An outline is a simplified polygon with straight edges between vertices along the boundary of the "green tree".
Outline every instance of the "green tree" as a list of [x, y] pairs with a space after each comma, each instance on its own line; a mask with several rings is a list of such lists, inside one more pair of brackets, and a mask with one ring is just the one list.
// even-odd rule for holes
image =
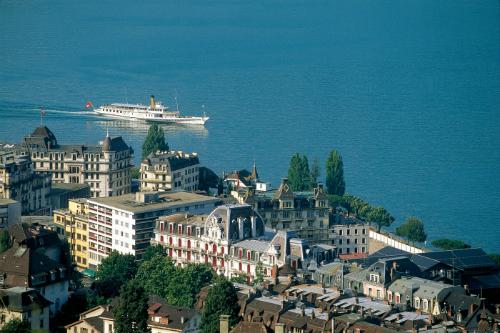
[[229, 321], [230, 327], [235, 325], [238, 321], [239, 305], [236, 290], [232, 283], [221, 276], [216, 283], [209, 289], [202, 312], [202, 318], [200, 327], [201, 333], [215, 333], [219, 331], [219, 321], [220, 315], [230, 315]]
[[161, 245], [155, 244], [157, 245], [151, 245], [147, 247], [143, 256], [143, 262], [149, 260], [155, 256], [155, 255], [166, 256], [166, 252], [165, 251]]
[[121, 254], [114, 250], [107, 258], [103, 259], [98, 268], [96, 276], [95, 289], [99, 296], [109, 297], [113, 297], [117, 295], [121, 286], [134, 277], [137, 271], [137, 264], [133, 255], [129, 255]]
[[148, 297], [143, 287], [139, 285], [136, 281], [131, 280], [121, 287], [120, 294], [117, 306], [113, 310], [115, 317], [115, 333], [150, 333], [147, 322], [148, 320]]
[[[380, 231], [383, 226], [388, 227], [393, 223], [395, 219], [383, 207], [379, 207], [371, 208], [371, 206], [364, 206], [360, 213], [362, 215], [366, 215], [366, 218], [368, 221], [377, 225], [377, 229], [380, 233]], [[364, 212], [367, 211], [367, 213]]]
[[140, 179], [140, 168], [136, 167], [132, 167], [130, 170], [130, 174], [132, 179]]
[[306, 155], [302, 156], [296, 152], [291, 158], [289, 167], [288, 172], [288, 179], [290, 186], [293, 191], [305, 191], [310, 189], [310, 174], [308, 162]]
[[18, 319], [13, 319], [8, 322], [0, 329], [0, 333], [30, 333], [31, 331], [30, 323], [27, 321], [22, 321]]
[[434, 247], [439, 248], [443, 250], [465, 249], [472, 247], [471, 246], [463, 241], [461, 240], [456, 240], [444, 238], [440, 238], [442, 239], [437, 239], [432, 241], [431, 243]]
[[136, 275], [136, 281], [142, 285], [149, 294], [155, 294], [163, 298], [170, 304], [187, 307], [193, 306], [196, 301], [199, 292], [201, 288], [211, 283], [214, 277], [214, 271], [209, 265], [190, 264], [185, 267], [176, 267], [169, 257], [162, 254], [157, 254], [151, 258], [142, 262]]
[[400, 226], [396, 228], [396, 234], [401, 237], [404, 237], [413, 243], [418, 242], [423, 242], [427, 239], [427, 235], [424, 229], [424, 225], [422, 221], [416, 217], [408, 217]]
[[312, 189], [318, 186], [318, 179], [320, 176], [320, 171], [319, 160], [316, 158], [315, 158], [311, 166], [310, 175], [310, 188]]
[[143, 144], [142, 149], [142, 157], [143, 159], [152, 153], [158, 151], [169, 151], [169, 146], [165, 139], [165, 135], [163, 129], [155, 123], [149, 127], [148, 133]]
[[326, 181], [327, 193], [330, 194], [342, 196], [345, 192], [345, 185], [343, 167], [343, 162], [342, 157], [337, 150], [332, 150], [328, 156], [326, 162]]
[[256, 272], [254, 280], [253, 279], [254, 285], [259, 285], [263, 283], [264, 281], [264, 272], [263, 263], [260, 261], [259, 260], [256, 266]]
[[496, 253], [491, 253], [487, 255], [497, 264], [500, 265], [500, 254]]
[[5, 251], [11, 247], [11, 240], [9, 234], [7, 230], [2, 230], [4, 231], [0, 231], [0, 253], [4, 252]]

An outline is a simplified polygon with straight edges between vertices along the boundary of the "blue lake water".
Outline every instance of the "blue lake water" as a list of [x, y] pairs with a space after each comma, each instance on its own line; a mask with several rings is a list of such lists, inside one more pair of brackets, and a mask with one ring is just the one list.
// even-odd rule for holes
[[306, 153], [310, 159], [319, 158], [322, 166], [329, 150], [336, 147], [343, 154], [348, 192], [385, 207], [401, 222], [407, 216], [418, 216], [425, 222], [430, 238], [445, 237], [463, 239], [488, 251], [500, 251], [500, 3], [495, 0], [377, 0], [201, 1], [155, 0], [144, 2], [130, 1], [27, 1], [1, 0], [0, 5], [0, 140], [17, 142], [40, 123], [39, 108], [42, 104], [48, 112], [45, 121], [61, 142], [94, 144], [105, 136], [107, 127], [112, 135], [121, 135], [135, 148], [138, 162], [141, 144], [147, 129], [144, 124], [115, 121], [79, 114], [88, 99], [95, 104], [123, 101], [147, 103], [148, 95], [154, 94], [171, 106], [176, 91], [184, 114], [200, 114], [205, 110], [211, 118], [204, 128], [165, 127], [172, 149], [199, 152], [202, 163], [218, 172], [250, 167], [255, 159], [261, 176], [276, 185], [286, 173], [290, 156], [295, 152]]

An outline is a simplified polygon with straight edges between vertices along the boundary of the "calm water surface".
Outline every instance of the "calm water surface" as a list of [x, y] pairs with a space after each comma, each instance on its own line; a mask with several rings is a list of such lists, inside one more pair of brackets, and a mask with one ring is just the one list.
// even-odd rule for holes
[[96, 105], [114, 101], [144, 102], [153, 93], [172, 106], [176, 89], [184, 114], [200, 114], [205, 110], [211, 118], [205, 128], [165, 127], [169, 143], [173, 149], [199, 152], [203, 163], [218, 172], [250, 167], [255, 158], [262, 177], [276, 184], [286, 174], [289, 158], [295, 152], [306, 153], [310, 159], [319, 158], [322, 165], [329, 150], [336, 147], [343, 154], [348, 191], [387, 208], [401, 221], [412, 214], [423, 219], [431, 239], [443, 236], [462, 239], [487, 250], [500, 252], [500, 7], [496, 0], [434, 0], [226, 1], [222, 2], [153, 0], [146, 3], [134, 1], [25, 1], [1, 0], [0, 5], [0, 140], [18, 141], [39, 124], [39, 108], [42, 104], [48, 111], [45, 121], [61, 142], [94, 144], [103, 138], [108, 127], [112, 135], [122, 135], [136, 150], [137, 160], [147, 127], [143, 124], [108, 120], [78, 113], [89, 99]]

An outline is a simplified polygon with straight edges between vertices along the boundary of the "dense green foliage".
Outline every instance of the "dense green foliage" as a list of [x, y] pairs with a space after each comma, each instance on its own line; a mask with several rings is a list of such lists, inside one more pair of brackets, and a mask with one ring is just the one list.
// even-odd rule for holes
[[340, 154], [337, 150], [332, 150], [328, 156], [326, 162], [326, 170], [325, 168], [326, 176], [326, 183], [327, 193], [329, 194], [342, 196], [345, 192], [345, 185], [343, 167], [343, 162], [342, 158]]
[[312, 189], [318, 186], [318, 179], [320, 176], [320, 168], [319, 161], [316, 157], [313, 161], [313, 162], [310, 169], [310, 188]]
[[185, 267], [176, 267], [168, 256], [157, 254], [149, 259], [142, 262], [139, 268], [136, 276], [136, 280], [148, 293], [157, 295], [163, 298], [170, 304], [187, 307], [192, 307], [196, 301], [197, 296], [201, 288], [211, 283], [214, 278], [214, 272], [209, 265], [190, 264]]
[[98, 269], [96, 276], [97, 280], [94, 285], [96, 292], [99, 296], [112, 297], [118, 295], [121, 286], [134, 277], [137, 271], [137, 264], [133, 255], [126, 255], [113, 251], [107, 258], [103, 259]]
[[146, 158], [149, 155], [157, 151], [168, 151], [169, 149], [168, 143], [166, 142], [164, 132], [162, 128], [155, 123], [149, 127], [148, 133], [143, 144], [142, 149], [142, 158]]
[[220, 315], [230, 315], [229, 322], [230, 327], [234, 326], [238, 321], [239, 305], [236, 290], [232, 283], [223, 277], [219, 277], [216, 282], [209, 290], [207, 295], [202, 313], [202, 319], [200, 329], [202, 333], [215, 333], [219, 331], [219, 321]]
[[132, 179], [140, 179], [140, 168], [136, 167], [132, 167], [130, 170], [130, 174]]
[[416, 217], [408, 217], [400, 226], [396, 228], [396, 234], [401, 237], [408, 239], [411, 243], [419, 242], [423, 242], [427, 239], [427, 235], [424, 229], [424, 225], [422, 221]]
[[230, 279], [230, 281], [234, 283], [247, 284], [248, 281], [246, 275], [233, 275]]
[[381, 228], [390, 226], [395, 220], [385, 208], [381, 207], [375, 207], [367, 206], [362, 208], [360, 213], [362, 216], [366, 216], [366, 220], [373, 223], [377, 226], [377, 230], [380, 232]]
[[154, 256], [159, 255], [165, 255], [165, 251], [161, 245], [151, 245], [147, 247], [143, 256], [143, 262], [152, 259]]
[[150, 331], [147, 324], [148, 318], [148, 297], [143, 287], [139, 285], [136, 281], [131, 280], [121, 287], [120, 294], [117, 306], [113, 308], [113, 310], [115, 317], [115, 333], [149, 333]]
[[88, 304], [87, 300], [86, 295], [82, 294], [72, 293], [69, 297], [67, 302], [63, 305], [60, 310], [51, 321], [51, 326], [56, 327], [61, 327], [69, 324], [78, 320], [79, 318], [79, 314], [87, 310], [92, 307]]
[[444, 238], [440, 238], [442, 239], [437, 239], [432, 241], [432, 245], [437, 248], [439, 248], [443, 250], [466, 249], [471, 247], [470, 245], [466, 243], [461, 240], [456, 240]]
[[256, 272], [255, 277], [253, 281], [254, 285], [259, 285], [263, 283], [264, 281], [264, 272], [263, 263], [260, 261], [259, 260], [256, 266]]
[[495, 262], [495, 263], [500, 265], [500, 254], [495, 253], [491, 253], [487, 255]]
[[4, 252], [5, 251], [11, 247], [11, 242], [9, 234], [7, 230], [2, 230], [4, 231], [0, 231], [0, 253]]
[[297, 153], [292, 156], [289, 167], [288, 172], [288, 179], [290, 186], [293, 191], [305, 191], [310, 189], [311, 182], [310, 178], [310, 174], [308, 161], [306, 155], [302, 156]]
[[4, 325], [3, 326], [0, 330], [0, 333], [30, 333], [31, 331], [30, 323], [27, 321], [23, 321], [16, 319], [12, 320], [11, 320]]
[[218, 188], [219, 184], [220, 181], [224, 180], [220, 179], [214, 171], [206, 167], [201, 166], [203, 167], [199, 167], [199, 182], [198, 189], [202, 191], [204, 191], [208, 193], [210, 187], [211, 188]]

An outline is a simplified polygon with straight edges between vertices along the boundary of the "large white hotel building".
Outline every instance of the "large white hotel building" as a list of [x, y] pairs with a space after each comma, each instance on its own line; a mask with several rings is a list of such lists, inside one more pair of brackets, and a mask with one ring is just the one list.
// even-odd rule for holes
[[150, 241], [154, 236], [155, 221], [158, 217], [177, 213], [186, 212], [193, 214], [205, 214], [211, 212], [214, 208], [222, 203], [220, 199], [208, 196], [187, 192], [140, 192], [133, 194], [129, 194], [113, 197], [94, 198], [88, 200], [89, 224], [88, 228], [89, 248], [89, 268], [94, 269], [100, 264], [102, 260], [115, 250], [121, 253], [135, 255], [140, 259]]

